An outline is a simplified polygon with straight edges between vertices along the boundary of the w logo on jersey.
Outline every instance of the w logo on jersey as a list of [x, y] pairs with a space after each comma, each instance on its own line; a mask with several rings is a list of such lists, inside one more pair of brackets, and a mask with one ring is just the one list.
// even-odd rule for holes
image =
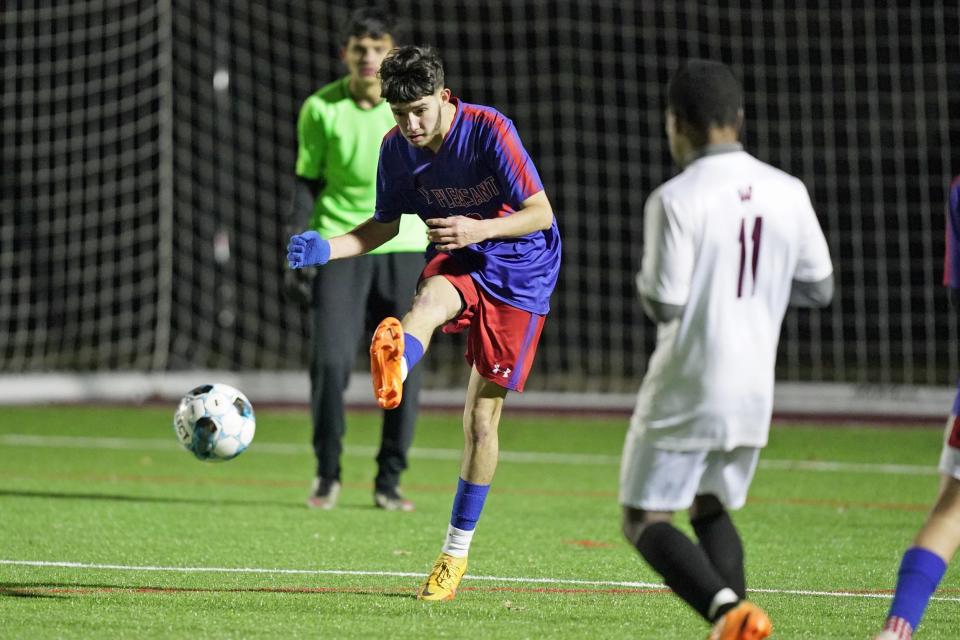
[[492, 373], [500, 375], [503, 378], [508, 378], [513, 369], [507, 367], [502, 369], [500, 363], [495, 363], [492, 369]]

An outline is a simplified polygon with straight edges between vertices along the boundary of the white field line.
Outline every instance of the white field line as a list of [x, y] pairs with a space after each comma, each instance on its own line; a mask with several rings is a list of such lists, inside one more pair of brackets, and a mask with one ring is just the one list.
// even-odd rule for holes
[[[0, 559], [0, 565], [46, 568], [61, 568], [102, 571], [193, 573], [270, 574], [281, 575], [319, 575], [423, 578], [426, 574], [407, 572], [379, 571], [263, 568], [247, 567], [186, 567], [87, 563], [64, 561], [45, 561]], [[646, 589], [668, 589], [664, 584], [643, 582], [565, 579], [557, 578], [482, 576], [469, 574], [463, 580], [508, 583], [565, 585], [571, 586]], [[890, 593], [862, 593], [856, 592], [758, 588], [750, 588], [752, 592], [783, 595], [886, 599], [893, 597]], [[936, 596], [931, 600], [960, 602], [960, 597]]]
[[[0, 447], [24, 447], [57, 448], [179, 451], [175, 439], [94, 437], [78, 436], [52, 436], [13, 433], [0, 435]], [[761, 459], [758, 467], [765, 470], [891, 474], [932, 476], [938, 473], [935, 466], [870, 463]], [[501, 451], [499, 461], [509, 463], [559, 465], [581, 465], [614, 466], [619, 465], [620, 459], [618, 455], [507, 451]], [[251, 450], [262, 454], [285, 455], [309, 455], [310, 449], [309, 444], [277, 443], [263, 442], [252, 445]], [[425, 448], [412, 447], [409, 454], [412, 459], [459, 460], [462, 453], [457, 449]], [[345, 447], [345, 455], [356, 457], [374, 457], [377, 452], [376, 447], [349, 445]]]
[[[179, 447], [173, 437], [167, 439], [70, 436], [50, 436], [12, 433], [0, 435], [0, 446], [21, 447], [95, 449], [180, 451]], [[600, 454], [572, 454], [541, 452], [521, 452], [501, 451], [499, 461], [506, 462], [545, 464], [591, 465], [608, 465], [619, 464], [619, 456]], [[310, 444], [276, 443], [267, 443], [252, 444], [250, 450], [260, 453], [280, 455], [310, 455]], [[411, 458], [443, 460], [459, 460], [462, 451], [455, 449], [422, 448], [414, 447], [408, 452]], [[377, 448], [369, 446], [346, 445], [344, 454], [357, 457], [371, 457], [377, 455]]]

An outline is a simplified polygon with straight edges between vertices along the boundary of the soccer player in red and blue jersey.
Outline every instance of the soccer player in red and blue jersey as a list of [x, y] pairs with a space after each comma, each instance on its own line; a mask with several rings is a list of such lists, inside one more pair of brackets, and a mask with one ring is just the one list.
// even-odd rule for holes
[[507, 390], [522, 391], [531, 366], [560, 267], [561, 243], [554, 215], [539, 176], [511, 121], [493, 108], [466, 103], [450, 95], [439, 56], [430, 48], [410, 46], [391, 51], [380, 67], [382, 90], [398, 125], [384, 136], [378, 168], [377, 201], [374, 216], [348, 233], [326, 240], [311, 230], [291, 237], [287, 253], [291, 269], [367, 253], [396, 235], [402, 214], [415, 213], [427, 224], [430, 247], [411, 310], [401, 320], [386, 318], [376, 330], [370, 349], [374, 391], [380, 406], [388, 410], [401, 402], [403, 379], [422, 357], [436, 328], [452, 333], [468, 330], [466, 358], [471, 370], [463, 422], [465, 438], [458, 487], [443, 549], [417, 596], [424, 600], [451, 600], [467, 567], [467, 554], [498, 460], [498, 424]]
[[[942, 476], [939, 496], [924, 524], [913, 540], [912, 545], [902, 556], [895, 593], [883, 631], [876, 636], [876, 640], [910, 640], [922, 617], [929, 600], [939, 584], [951, 559], [960, 545], [960, 416], [960, 381], [958, 391], [946, 427], [939, 468]], [[947, 288], [955, 311], [960, 311], [960, 175], [953, 180], [949, 191], [946, 227], [946, 251], [943, 283]]]

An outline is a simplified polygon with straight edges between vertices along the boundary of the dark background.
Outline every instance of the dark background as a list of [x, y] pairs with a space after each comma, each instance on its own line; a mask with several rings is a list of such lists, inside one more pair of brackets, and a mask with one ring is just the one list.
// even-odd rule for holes
[[[403, 18], [412, 42], [436, 45], [446, 61], [448, 84], [464, 101], [493, 105], [513, 119], [539, 170], [564, 237], [564, 265], [528, 389], [631, 392], [639, 384], [655, 333], [638, 306], [632, 285], [642, 247], [642, 203], [655, 186], [675, 174], [663, 132], [664, 86], [671, 72], [690, 55], [723, 60], [742, 78], [746, 94], [745, 145], [753, 154], [805, 180], [831, 246], [839, 289], [833, 306], [822, 312], [790, 311], [785, 321], [778, 365], [779, 379], [868, 383], [952, 384], [960, 365], [957, 315], [950, 315], [942, 286], [945, 190], [960, 164], [952, 149], [960, 124], [960, 13], [956, 2], [876, 3], [870, 10], [825, 2], [648, 2], [596, 1], [465, 2], [383, 2]], [[336, 34], [352, 3], [292, 1], [106, 1], [77, 3], [14, 3], [3, 12], [3, 128], [0, 212], [0, 372], [67, 370], [302, 369], [306, 364], [306, 314], [279, 294], [286, 239], [284, 229], [296, 154], [295, 121], [302, 100], [341, 74]], [[465, 379], [462, 337], [439, 336], [427, 363], [431, 387], [451, 387]], [[213, 81], [218, 69], [228, 84], [218, 92]]]

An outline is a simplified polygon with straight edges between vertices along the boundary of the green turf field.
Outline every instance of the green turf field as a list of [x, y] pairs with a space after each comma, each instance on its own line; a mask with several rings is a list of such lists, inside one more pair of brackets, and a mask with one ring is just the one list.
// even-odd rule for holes
[[[455, 602], [433, 604], [416, 602], [413, 591], [440, 549], [457, 477], [461, 430], [456, 414], [426, 414], [420, 424], [403, 488], [418, 505], [415, 513], [386, 513], [372, 508], [373, 455], [378, 439], [376, 414], [352, 413], [344, 459], [344, 490], [337, 510], [313, 513], [303, 505], [313, 468], [307, 411], [259, 411], [257, 436], [249, 451], [227, 464], [200, 463], [178, 447], [170, 423], [172, 408], [0, 408], [0, 638], [210, 637], [261, 638], [705, 638], [708, 627], [674, 596], [656, 586], [657, 578], [621, 538], [616, 497], [619, 453], [626, 420], [512, 416], [507, 408], [501, 431], [502, 460], [472, 547], [469, 570]], [[777, 638], [867, 639], [883, 620], [899, 559], [935, 494], [940, 437], [937, 428], [878, 428], [775, 427], [745, 509], [735, 515], [747, 552], [748, 588], [773, 619]], [[960, 633], [960, 578], [951, 568], [916, 637], [957, 638]]]

